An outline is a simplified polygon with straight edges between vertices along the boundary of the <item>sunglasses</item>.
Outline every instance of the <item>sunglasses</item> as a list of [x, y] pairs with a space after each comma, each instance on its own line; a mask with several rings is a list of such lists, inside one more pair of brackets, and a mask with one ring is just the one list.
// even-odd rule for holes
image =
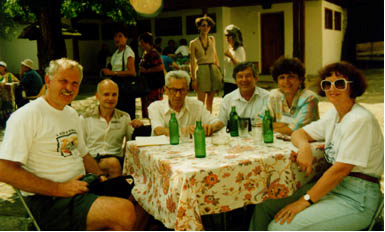
[[354, 82], [352, 81], [347, 81], [346, 79], [342, 78], [343, 79], [339, 79], [333, 82], [326, 80], [322, 80], [320, 84], [323, 91], [330, 90], [332, 86], [333, 85], [335, 89], [341, 90], [345, 90], [347, 88], [347, 84], [350, 83]]

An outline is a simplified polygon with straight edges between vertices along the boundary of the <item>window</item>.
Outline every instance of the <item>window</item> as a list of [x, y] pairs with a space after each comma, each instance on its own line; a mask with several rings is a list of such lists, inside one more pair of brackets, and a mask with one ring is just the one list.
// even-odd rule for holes
[[98, 40], [99, 38], [99, 26], [98, 24], [90, 23], [79, 23], [75, 25], [75, 28], [83, 35], [79, 38], [82, 40]]
[[325, 29], [333, 29], [333, 11], [331, 9], [325, 8]]
[[167, 36], [182, 35], [182, 18], [180, 17], [171, 17], [169, 18], [159, 18], [155, 20], [155, 32], [156, 36]]
[[[195, 24], [195, 19], [203, 16], [201, 15], [191, 15], [186, 17], [186, 32], [188, 35], [195, 34], [199, 34], [199, 32]], [[209, 18], [210, 16], [216, 23], [216, 14], [208, 14]], [[216, 26], [213, 26], [210, 31], [210, 33], [216, 33]]]
[[334, 29], [337, 30], [341, 30], [341, 12], [335, 11], [334, 12]]

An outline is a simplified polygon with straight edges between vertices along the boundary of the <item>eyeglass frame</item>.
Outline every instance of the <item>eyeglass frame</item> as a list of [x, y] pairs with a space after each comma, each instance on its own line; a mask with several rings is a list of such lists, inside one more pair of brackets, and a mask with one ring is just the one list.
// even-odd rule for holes
[[[334, 82], [327, 80], [323, 80], [320, 82], [320, 86], [321, 88], [324, 92], [331, 89], [331, 88], [333, 85], [335, 89], [343, 91], [344, 90], [346, 90], [348, 82], [349, 83], [353, 83], [353, 81], [349, 81], [344, 78], [341, 78], [334, 81]], [[336, 87], [335, 82], [339, 81], [342, 80], [343, 80], [344, 84], [344, 88], [342, 89]], [[326, 82], [329, 82], [330, 83], [330, 87], [329, 89], [323, 88], [322, 84]]]
[[167, 86], [166, 87], [170, 93], [170, 94], [175, 95], [178, 91], [180, 94], [184, 94], [188, 93], [189, 89], [187, 88], [171, 88]]

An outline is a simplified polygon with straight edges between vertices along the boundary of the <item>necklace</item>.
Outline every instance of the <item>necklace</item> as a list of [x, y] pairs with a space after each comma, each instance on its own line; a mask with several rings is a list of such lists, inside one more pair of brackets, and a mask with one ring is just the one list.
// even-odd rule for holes
[[205, 55], [207, 55], [207, 50], [209, 46], [209, 39], [207, 36], [207, 46], [205, 47], [201, 38], [201, 36], [199, 36], [199, 38], [201, 45], [204, 50]]

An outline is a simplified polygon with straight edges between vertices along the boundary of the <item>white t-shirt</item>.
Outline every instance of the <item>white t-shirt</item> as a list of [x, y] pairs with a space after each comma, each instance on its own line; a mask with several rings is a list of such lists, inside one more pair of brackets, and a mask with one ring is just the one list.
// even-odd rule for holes
[[41, 96], [40, 98], [24, 106], [13, 113], [7, 122], [4, 139], [0, 148], [0, 159], [8, 160], [22, 163], [22, 167], [39, 177], [51, 180], [55, 182], [64, 182], [77, 176], [85, 174], [85, 169], [82, 157], [88, 153], [82, 134], [79, 116], [75, 110], [68, 105], [62, 110], [58, 110], [49, 105]]
[[[122, 71], [122, 59], [123, 51], [119, 52], [119, 49], [117, 49], [113, 54], [111, 58], [111, 61], [112, 71]], [[126, 45], [124, 52], [124, 70], [127, 70], [127, 61], [128, 57], [131, 57], [135, 59], [135, 54], [131, 48], [130, 46]]]
[[97, 154], [104, 155], [111, 155], [122, 156], [122, 144], [125, 135], [127, 138], [127, 140], [131, 140], [131, 136], [133, 132], [133, 128], [129, 124], [131, 121], [130, 116], [125, 112], [115, 109], [114, 114], [112, 118], [109, 123], [102, 117], [99, 116], [99, 110], [96, 106], [94, 111], [84, 115], [80, 116], [82, 125], [84, 138], [90, 154], [95, 158]]
[[186, 45], [182, 45], [178, 47], [174, 54], [178, 55], [176, 54], [181, 53], [183, 57], [184, 56], [188, 56], [189, 54], [189, 47]]
[[255, 90], [252, 97], [248, 101], [242, 97], [238, 88], [225, 96], [222, 101], [220, 107], [220, 111], [218, 117], [226, 126], [229, 119], [229, 115], [231, 111], [232, 106], [236, 106], [236, 111], [239, 117], [252, 118], [257, 117], [267, 102], [269, 94], [270, 93], [266, 90], [255, 86]]
[[[224, 82], [228, 83], [232, 83], [235, 84], [235, 80], [233, 77], [233, 73], [234, 65], [230, 58], [226, 56], [225, 55], [224, 62]], [[232, 55], [238, 62], [242, 62], [246, 61], [246, 54], [244, 49], [243, 46], [240, 46], [235, 50], [231, 47], [229, 50]]]
[[180, 128], [196, 124], [196, 121], [201, 120], [203, 124], [211, 124], [216, 122], [217, 120], [204, 106], [202, 102], [192, 97], [186, 97], [184, 104], [180, 112], [173, 111], [170, 107], [167, 99], [156, 101], [150, 104], [148, 108], [149, 116], [151, 121], [152, 131], [152, 135], [155, 128], [159, 127], [163, 127], [168, 128], [168, 126], [172, 111], [176, 113], [176, 117]]
[[340, 162], [355, 165], [351, 172], [360, 172], [371, 176], [378, 177], [382, 176], [384, 165], [384, 138], [380, 127], [376, 119], [373, 114], [359, 104], [355, 104], [350, 111], [343, 118], [339, 123], [339, 117], [335, 108], [331, 109], [319, 120], [308, 125], [303, 128], [314, 140], [325, 140], [325, 158], [329, 163]]

